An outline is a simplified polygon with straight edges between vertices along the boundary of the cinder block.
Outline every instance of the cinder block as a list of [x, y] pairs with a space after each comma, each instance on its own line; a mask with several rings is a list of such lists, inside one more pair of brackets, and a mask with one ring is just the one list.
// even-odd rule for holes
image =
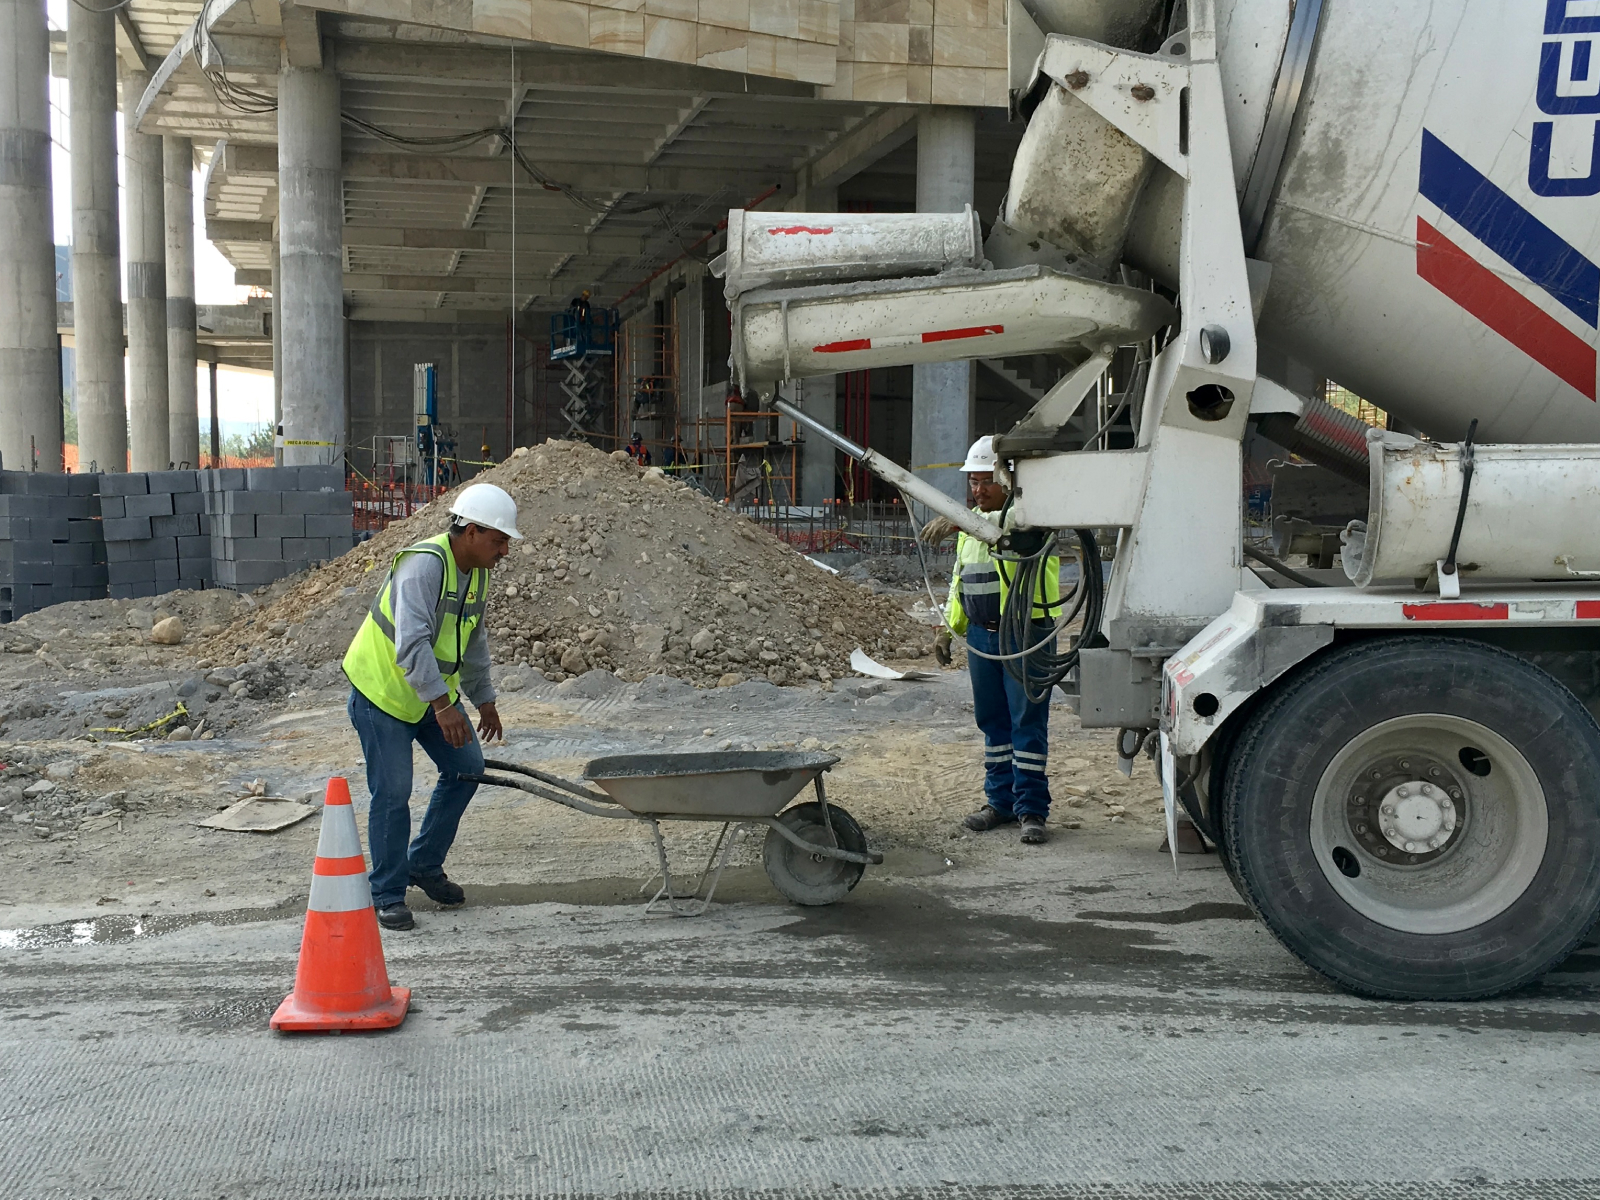
[[303, 538], [306, 534], [306, 517], [296, 515], [262, 514], [256, 518], [256, 532], [258, 537]]
[[248, 491], [289, 491], [298, 490], [299, 472], [300, 468], [296, 467], [247, 467]]
[[64, 474], [37, 472], [23, 473], [23, 489], [24, 493], [38, 496], [63, 497], [70, 495], [70, 477]]
[[94, 587], [103, 588], [109, 583], [109, 572], [106, 564], [76, 565], [71, 569], [71, 579], [73, 587]]
[[99, 473], [80, 472], [68, 476], [69, 484], [69, 494], [73, 496], [92, 497], [99, 495], [100, 481]]
[[231, 558], [236, 561], [280, 561], [283, 556], [282, 539], [269, 537], [246, 538], [230, 539]]
[[206, 511], [206, 494], [198, 491], [173, 493], [172, 501], [174, 514], [200, 514]]
[[242, 589], [253, 589], [274, 582], [290, 572], [281, 561], [241, 561], [233, 564], [234, 568], [233, 586]]
[[196, 536], [180, 536], [177, 540], [177, 554], [180, 559], [197, 559], [204, 558], [209, 559], [211, 551], [211, 538], [204, 534]]
[[139, 557], [134, 548], [140, 543], [129, 541], [113, 541], [104, 543], [105, 553], [105, 561], [110, 562], [125, 562]]
[[223, 513], [228, 514], [240, 513], [249, 514], [276, 514], [282, 511], [282, 493], [267, 491], [238, 491], [224, 493]]
[[101, 514], [102, 518], [121, 519], [127, 516], [126, 507], [126, 496], [104, 496], [100, 498], [101, 504]]
[[283, 494], [282, 511], [287, 514], [316, 515], [334, 515], [351, 512], [351, 498], [349, 492], [337, 491], [302, 491]]
[[0, 561], [8, 561], [14, 563], [30, 562], [35, 563], [49, 563], [54, 561], [56, 545], [48, 540], [14, 539], [0, 544]]
[[246, 468], [219, 468], [210, 472], [214, 483], [215, 490], [219, 492], [247, 490], [248, 484], [248, 473]]
[[104, 535], [107, 542], [148, 540], [152, 535], [151, 522], [148, 515], [118, 519], [103, 520]]
[[154, 560], [142, 560], [107, 564], [108, 580], [111, 585], [122, 583], [154, 582], [156, 575], [156, 564]]
[[63, 566], [88, 565], [95, 561], [94, 544], [85, 542], [53, 543], [52, 561]]
[[249, 513], [238, 513], [236, 514], [226, 514], [213, 518], [212, 530], [214, 535], [219, 535], [224, 538], [252, 538], [257, 536], [257, 516]]
[[306, 465], [295, 468], [298, 472], [297, 490], [304, 492], [311, 492], [328, 490], [339, 491], [345, 490], [345, 473], [343, 464], [332, 464], [328, 465]]
[[136, 583], [110, 584], [108, 589], [111, 599], [132, 599], [153, 597], [159, 593], [154, 581]]
[[171, 493], [198, 492], [198, 473], [193, 470], [173, 470], [148, 473], [150, 493], [164, 492]]
[[177, 560], [179, 578], [208, 580], [212, 574], [212, 565], [209, 557], [203, 558], [181, 558]]
[[125, 496], [149, 493], [148, 476], [143, 473], [105, 473], [98, 476], [101, 482], [100, 489], [101, 496]]
[[30, 522], [32, 536], [36, 539], [64, 542], [68, 540], [70, 533], [68, 520], [64, 517], [32, 518]]
[[19, 493], [0, 493], [0, 518], [14, 519], [19, 518], [46, 517], [51, 515], [51, 502], [48, 497], [36, 496]]
[[66, 519], [85, 519], [99, 514], [97, 497], [66, 496], [46, 498], [50, 510], [45, 515], [55, 518]]
[[343, 539], [347, 546], [353, 535], [353, 516], [347, 513], [343, 515], [319, 516], [309, 516], [305, 518], [305, 532], [308, 537], [322, 537], [330, 540]]
[[153, 560], [153, 565], [156, 582], [161, 583], [174, 584], [179, 577], [178, 560], [174, 558], [161, 558]]
[[151, 518], [152, 536], [178, 538], [199, 536], [200, 530], [200, 517], [196, 514], [191, 513], [169, 516], [155, 516]]
[[163, 492], [128, 496], [125, 501], [125, 512], [127, 517], [143, 517], [170, 516], [173, 512], [172, 493]]

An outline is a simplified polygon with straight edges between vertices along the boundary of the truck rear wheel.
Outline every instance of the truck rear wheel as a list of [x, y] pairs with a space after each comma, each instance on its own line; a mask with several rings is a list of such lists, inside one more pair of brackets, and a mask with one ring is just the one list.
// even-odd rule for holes
[[1536, 980], [1577, 947], [1600, 914], [1600, 728], [1572, 693], [1527, 661], [1488, 645], [1448, 638], [1396, 637], [1362, 642], [1319, 659], [1249, 719], [1226, 769], [1223, 828], [1228, 856], [1244, 897], [1281, 942], [1307, 964], [1350, 991], [1382, 998], [1456, 1000], [1491, 996]]

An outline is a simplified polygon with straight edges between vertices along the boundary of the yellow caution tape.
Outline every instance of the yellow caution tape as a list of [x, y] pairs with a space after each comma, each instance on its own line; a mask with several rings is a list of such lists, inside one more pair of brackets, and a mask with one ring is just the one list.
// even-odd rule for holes
[[168, 715], [139, 728], [130, 730], [117, 727], [97, 728], [88, 731], [94, 733], [106, 733], [130, 736], [146, 732], [151, 732], [164, 726], [181, 717], [189, 715], [185, 705], [180, 700], [175, 710]]
[[279, 439], [278, 444], [285, 447], [296, 446], [321, 447], [332, 447], [341, 444], [336, 442], [300, 439], [285, 439]]

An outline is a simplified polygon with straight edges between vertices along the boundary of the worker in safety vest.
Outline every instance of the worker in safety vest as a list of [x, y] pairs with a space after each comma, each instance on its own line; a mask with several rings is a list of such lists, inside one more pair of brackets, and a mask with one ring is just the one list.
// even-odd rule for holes
[[[1026, 646], [1002, 646], [1000, 622], [1016, 567], [994, 559], [987, 543], [961, 532], [945, 614], [947, 629], [941, 630], [934, 649], [940, 662], [948, 665], [953, 634], [964, 634], [969, 648], [967, 662], [973, 692], [975, 721], [985, 736], [985, 805], [964, 820], [965, 827], [979, 833], [1019, 822], [1023, 844], [1042, 844], [1048, 840], [1045, 824], [1051, 801], [1046, 774], [1048, 749], [1048, 701], [1029, 702], [1021, 680], [1013, 675], [1006, 662], [987, 657], [1024, 650], [1044, 640], [1046, 650], [1054, 650], [1049, 634], [1059, 616], [1059, 559], [1048, 557], [1035, 596]], [[1008, 491], [994, 478], [995, 456], [992, 437], [985, 436], [972, 444], [961, 470], [967, 475], [977, 513], [995, 513], [1003, 507]]]
[[[463, 691], [478, 710], [478, 732], [486, 742], [504, 736], [490, 677], [490, 655], [483, 623], [492, 568], [507, 554], [511, 539], [519, 539], [516, 504], [504, 490], [486, 483], [464, 487], [451, 507], [453, 521], [449, 531], [400, 550], [342, 662], [353, 688], [347, 710], [362, 744], [370, 795], [369, 842], [372, 858], [371, 889], [378, 920], [386, 929], [413, 929], [415, 918], [405, 902], [409, 884], [446, 908], [464, 904], [464, 890], [445, 876], [443, 864], [476, 785], [460, 777], [484, 771], [483, 751], [458, 697]], [[419, 743], [440, 771], [415, 841], [411, 837], [412, 743]]]

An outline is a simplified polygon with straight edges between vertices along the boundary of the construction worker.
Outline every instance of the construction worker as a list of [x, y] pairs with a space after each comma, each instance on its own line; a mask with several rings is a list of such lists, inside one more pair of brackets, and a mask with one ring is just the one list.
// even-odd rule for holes
[[632, 435], [626, 447], [627, 452], [636, 464], [642, 467], [651, 465], [652, 460], [650, 451], [643, 442], [640, 434], [636, 430]]
[[[476, 785], [459, 777], [483, 772], [484, 754], [458, 696], [463, 692], [478, 708], [478, 732], [485, 742], [504, 737], [490, 676], [490, 655], [483, 623], [492, 568], [504, 558], [513, 539], [520, 540], [515, 502], [505, 491], [491, 484], [474, 484], [461, 490], [450, 509], [453, 518], [449, 531], [400, 550], [342, 662], [353, 688], [347, 708], [363, 749], [370, 795], [369, 834], [372, 898], [380, 924], [395, 931], [414, 928], [414, 916], [404, 901], [410, 884], [444, 907], [464, 904], [464, 889], [448, 879], [442, 866]], [[419, 743], [440, 771], [416, 839], [411, 840], [412, 743]]]
[[[985, 805], [964, 819], [965, 827], [978, 833], [1019, 822], [1023, 844], [1041, 844], [1049, 840], [1045, 825], [1051, 801], [1046, 774], [1048, 747], [1048, 700], [1032, 702], [1006, 662], [985, 658], [1028, 648], [1002, 645], [999, 628], [1014, 568], [996, 561], [987, 543], [961, 532], [945, 614], [946, 628], [941, 630], [934, 649], [939, 662], [948, 665], [953, 634], [964, 634], [970, 651], [967, 660], [973, 694], [975, 719], [985, 738]], [[985, 436], [973, 443], [963, 464], [977, 512], [994, 514], [1004, 506], [1008, 490], [995, 479], [993, 438]], [[1059, 613], [1059, 560], [1051, 556], [1046, 562], [1034, 601], [1028, 646], [1046, 639]]]

